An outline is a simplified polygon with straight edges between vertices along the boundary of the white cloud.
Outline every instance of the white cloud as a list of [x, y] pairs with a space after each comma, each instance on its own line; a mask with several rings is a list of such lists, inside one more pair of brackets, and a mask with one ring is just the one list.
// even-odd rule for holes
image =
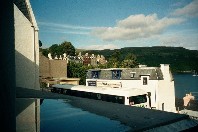
[[41, 32], [54, 33], [68, 34], [73, 34], [76, 35], [74, 34], [81, 35], [89, 35], [89, 32], [83, 31], [68, 31], [63, 29], [51, 28], [47, 28], [47, 31], [46, 29], [44, 30], [39, 31]]
[[198, 17], [198, 0], [195, 0], [193, 1], [189, 4], [185, 6], [182, 8], [177, 9], [170, 15], [177, 16], [181, 16], [194, 17]]
[[133, 40], [139, 38], [146, 38], [151, 37], [151, 36], [160, 34], [168, 27], [172, 25], [178, 24], [184, 21], [184, 19], [176, 18], [169, 18], [165, 17], [159, 20], [156, 14], [154, 14], [146, 16], [142, 14], [138, 14], [140, 15], [132, 15], [127, 18], [123, 20], [118, 21], [115, 27], [107, 27], [95, 28], [92, 32], [92, 34], [104, 40], [110, 40], [108, 41], [117, 40]]
[[171, 46], [180, 47], [184, 47], [191, 50], [198, 50], [198, 39], [197, 35], [198, 35], [197, 33], [191, 34], [193, 33], [188, 33], [191, 35], [179, 33], [171, 33], [169, 34], [168, 34], [161, 36], [158, 38], [161, 44], [161, 46]]
[[39, 23], [39, 27], [40, 25], [42, 30], [40, 31], [43, 32], [47, 32], [56, 33], [71, 34], [83, 35], [87, 35], [90, 34], [90, 30], [94, 28], [94, 27], [78, 26], [74, 25], [62, 24], [47, 22], [37, 22]]
[[69, 29], [73, 29], [86, 30], [90, 30], [94, 28], [95, 27], [90, 27], [86, 26], [88, 27], [84, 26], [71, 25], [67, 24], [63, 24], [48, 22], [38, 22], [39, 25], [51, 27], [62, 28]]
[[81, 49], [94, 50], [99, 50], [108, 49], [112, 50], [115, 49], [119, 49], [119, 47], [113, 44], [103, 44], [101, 45], [92, 45], [84, 47], [81, 47]]

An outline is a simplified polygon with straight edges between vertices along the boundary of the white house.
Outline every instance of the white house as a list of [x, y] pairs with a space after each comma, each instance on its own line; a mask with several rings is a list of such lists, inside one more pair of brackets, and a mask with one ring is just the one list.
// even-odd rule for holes
[[175, 91], [174, 82], [171, 71], [170, 72], [169, 64], [161, 64], [160, 67], [153, 67], [141, 66], [138, 68], [120, 68], [98, 69], [91, 69], [87, 71], [86, 87], [87, 86], [98, 86], [96, 87], [104, 86], [108, 86], [112, 88], [136, 88], [145, 90], [148, 94], [148, 100], [150, 108], [155, 109], [172, 112], [175, 112]]

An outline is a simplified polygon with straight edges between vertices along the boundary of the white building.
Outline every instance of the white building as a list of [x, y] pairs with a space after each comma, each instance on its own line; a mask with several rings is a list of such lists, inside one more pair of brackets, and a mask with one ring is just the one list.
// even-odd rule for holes
[[136, 88], [145, 90], [148, 94], [148, 99], [149, 105], [152, 109], [165, 110], [163, 111], [175, 112], [175, 90], [173, 77], [168, 64], [161, 64], [160, 67], [150, 67], [142, 66], [138, 68], [121, 68], [99, 69], [89, 69], [87, 73], [86, 86], [98, 86], [96, 87], [104, 86], [108, 86], [112, 88]]
[[[39, 79], [39, 46], [38, 29], [39, 31], [37, 24], [34, 14], [32, 10], [31, 5], [29, 0], [14, 0], [14, 24], [15, 54], [15, 60], [16, 82], [16, 91], [19, 91], [19, 87], [22, 88], [29, 89], [40, 90]], [[16, 131], [24, 132], [31, 131], [40, 131], [40, 99], [26, 98], [16, 98]]]

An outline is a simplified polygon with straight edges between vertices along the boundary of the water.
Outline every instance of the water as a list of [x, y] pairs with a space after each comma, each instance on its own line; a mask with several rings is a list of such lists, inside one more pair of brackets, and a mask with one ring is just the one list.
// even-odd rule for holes
[[[178, 98], [183, 98], [187, 93], [194, 92], [198, 92], [198, 80], [198, 76], [192, 76], [192, 74], [174, 74], [173, 77], [174, 75], [175, 89], [175, 96]], [[198, 100], [198, 93], [197, 93], [195, 97], [196, 100]]]
[[130, 127], [124, 125], [117, 121], [111, 120], [108, 118], [91, 113], [87, 111], [83, 111], [82, 109], [73, 107], [68, 103], [66, 103], [62, 100], [45, 99], [41, 106], [41, 115], [40, 113], [41, 119], [40, 125], [41, 127], [41, 132], [52, 132], [56, 131], [61, 132], [67, 132], [65, 131], [72, 132], [91, 132], [95, 131], [106, 132], [122, 132], [126, 131], [130, 129]]

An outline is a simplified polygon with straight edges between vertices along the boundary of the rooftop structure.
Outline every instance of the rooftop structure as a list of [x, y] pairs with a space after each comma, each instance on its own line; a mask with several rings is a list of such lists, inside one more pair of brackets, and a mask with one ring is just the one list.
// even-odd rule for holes
[[134, 88], [141, 89], [148, 93], [149, 101], [150, 108], [172, 112], [176, 112], [175, 105], [175, 95], [174, 80], [168, 64], [161, 64], [161, 66], [159, 67], [150, 67], [142, 66], [138, 68], [119, 68], [97, 69], [89, 69], [87, 73], [86, 86], [98, 86], [96, 87], [108, 86], [112, 88], [129, 88], [133, 89]]

